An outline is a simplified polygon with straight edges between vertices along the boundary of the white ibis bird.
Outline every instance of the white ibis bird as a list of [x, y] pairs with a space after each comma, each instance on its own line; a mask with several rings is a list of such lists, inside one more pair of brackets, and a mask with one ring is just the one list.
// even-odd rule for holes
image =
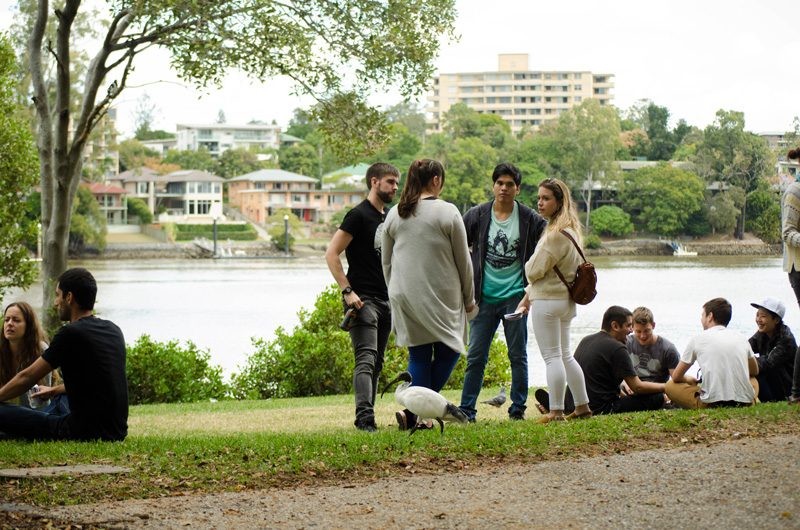
[[[395, 401], [416, 415], [420, 420], [429, 418], [434, 419], [439, 423], [441, 434], [443, 434], [444, 426], [443, 420], [465, 423], [469, 420], [464, 412], [440, 394], [428, 388], [417, 386], [411, 386], [412, 380], [411, 373], [404, 371], [386, 385], [380, 397], [395, 383], [403, 381], [395, 390]], [[409, 435], [413, 434], [417, 429], [416, 423], [411, 429]]]
[[494, 397], [488, 400], [482, 401], [481, 403], [490, 405], [495, 407], [499, 407], [505, 403], [507, 398], [506, 397], [506, 390], [504, 385], [501, 385], [499, 393]]

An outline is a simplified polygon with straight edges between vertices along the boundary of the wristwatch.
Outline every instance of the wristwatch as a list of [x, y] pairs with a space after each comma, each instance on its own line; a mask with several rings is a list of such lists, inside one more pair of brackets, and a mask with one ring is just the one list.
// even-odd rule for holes
[[352, 287], [350, 286], [348, 286], [342, 290], [342, 295], [346, 295], [352, 293], [353, 291]]

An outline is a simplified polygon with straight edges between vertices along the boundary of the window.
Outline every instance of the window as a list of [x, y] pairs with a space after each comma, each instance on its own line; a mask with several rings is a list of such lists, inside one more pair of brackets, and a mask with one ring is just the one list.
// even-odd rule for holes
[[265, 183], [263, 182], [255, 182], [254, 185], [254, 189], [258, 190], [262, 190], [265, 189]]
[[293, 194], [292, 197], [292, 202], [295, 203], [302, 203], [306, 202], [305, 200], [305, 196], [300, 194]]
[[139, 194], [147, 194], [148, 192], [148, 182], [139, 182], [137, 183], [136, 184], [136, 193]]
[[576, 91], [578, 91], [582, 90], [582, 86], [581, 84], [577, 84], [572, 88]]
[[582, 97], [580, 96], [575, 96], [574, 98], [574, 102], [576, 103], [580, 103], [582, 101]]

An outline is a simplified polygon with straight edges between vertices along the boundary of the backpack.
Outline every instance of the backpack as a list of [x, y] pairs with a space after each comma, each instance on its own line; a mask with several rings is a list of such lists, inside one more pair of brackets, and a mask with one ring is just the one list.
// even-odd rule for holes
[[597, 277], [594, 265], [590, 262], [586, 260], [584, 253], [572, 236], [564, 230], [560, 232], [565, 235], [572, 243], [579, 253], [583, 261], [577, 268], [575, 278], [571, 284], [567, 282], [565, 278], [556, 265], [553, 267], [554, 271], [567, 288], [569, 292], [570, 297], [576, 304], [583, 305], [589, 304], [596, 296], [596, 291]]

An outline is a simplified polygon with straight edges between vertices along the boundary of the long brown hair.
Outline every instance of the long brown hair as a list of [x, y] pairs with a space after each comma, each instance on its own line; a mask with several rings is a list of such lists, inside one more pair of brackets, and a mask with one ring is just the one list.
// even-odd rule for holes
[[422, 192], [427, 188], [435, 176], [439, 176], [444, 184], [445, 176], [445, 170], [441, 163], [435, 160], [427, 159], [423, 159], [414, 161], [409, 168], [406, 183], [403, 189], [397, 208], [401, 218], [407, 218], [414, 214]]
[[552, 192], [560, 207], [548, 221], [547, 230], [557, 232], [563, 229], [570, 228], [576, 234], [578, 244], [582, 246], [582, 234], [581, 225], [579, 220], [574, 202], [571, 197], [569, 187], [562, 181], [556, 178], [548, 178], [539, 183], [539, 187], [544, 187]]
[[6, 307], [3, 314], [3, 322], [10, 307], [17, 307], [22, 314], [26, 329], [22, 341], [21, 349], [17, 358], [12, 352], [10, 342], [6, 337], [4, 333], [0, 333], [0, 386], [4, 385], [15, 376], [17, 372], [31, 365], [42, 353], [42, 343], [46, 341], [46, 337], [35, 311], [31, 305], [25, 302], [13, 302]]

